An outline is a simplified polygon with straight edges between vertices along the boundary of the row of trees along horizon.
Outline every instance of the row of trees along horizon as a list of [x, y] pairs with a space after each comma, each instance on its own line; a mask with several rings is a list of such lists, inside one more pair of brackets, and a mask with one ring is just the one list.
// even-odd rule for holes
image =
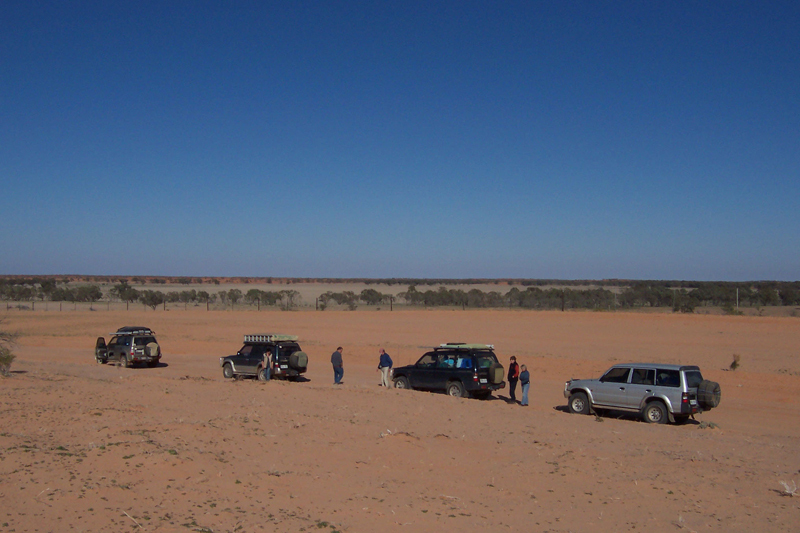
[[[629, 281], [625, 287], [614, 279], [609, 285], [619, 290], [613, 291], [605, 288], [604, 282], [594, 282], [599, 287], [585, 288], [570, 287], [568, 281], [557, 282], [564, 287], [543, 288], [539, 286], [513, 287], [505, 292], [448, 288], [443, 284], [438, 289], [419, 290], [416, 284], [410, 284], [407, 290], [395, 295], [382, 293], [374, 288], [363, 289], [358, 295], [352, 291], [335, 292], [331, 291], [321, 294], [315, 303], [317, 309], [324, 310], [335, 305], [354, 310], [360, 304], [371, 306], [400, 303], [413, 306], [479, 308], [572, 309], [624, 309], [670, 307], [675, 311], [692, 312], [698, 307], [720, 307], [731, 310], [737, 307], [789, 306], [800, 305], [800, 282], [697, 282], [675, 281]], [[301, 304], [300, 292], [293, 290], [267, 291], [253, 288], [245, 292], [237, 288], [212, 292], [196, 289], [176, 291], [138, 290], [122, 279], [105, 293], [97, 284], [83, 284], [72, 287], [69, 283], [51, 278], [15, 278], [0, 278], [0, 299], [11, 301], [97, 302], [102, 300], [132, 303], [139, 302], [154, 309], [166, 303], [240, 305], [267, 306], [291, 309]], [[465, 280], [456, 280], [461, 285]]]

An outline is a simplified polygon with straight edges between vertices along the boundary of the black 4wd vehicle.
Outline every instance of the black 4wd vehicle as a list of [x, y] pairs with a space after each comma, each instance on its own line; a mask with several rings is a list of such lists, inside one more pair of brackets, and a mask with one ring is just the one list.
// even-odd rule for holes
[[401, 389], [416, 389], [432, 391], [443, 391], [452, 396], [461, 397], [470, 396], [486, 400], [494, 390], [505, 388], [503, 365], [499, 363], [491, 345], [458, 343], [446, 343], [426, 353], [413, 365], [396, 367], [393, 374], [394, 386]]
[[267, 377], [263, 373], [268, 356], [271, 355], [272, 364], [271, 369], [271, 377], [295, 380], [307, 370], [308, 360], [307, 354], [303, 352], [297, 342], [298, 337], [293, 335], [273, 334], [255, 334], [253, 335], [244, 335], [244, 344], [235, 355], [220, 357], [220, 364], [223, 370], [223, 377], [228, 378], [250, 376], [263, 380]]
[[161, 349], [155, 337], [155, 332], [146, 327], [123, 327], [110, 334], [111, 338], [107, 344], [103, 336], [96, 339], [95, 355], [96, 361], [101, 364], [113, 361], [124, 367], [128, 367], [140, 363], [144, 363], [151, 367], [156, 367], [162, 356]]

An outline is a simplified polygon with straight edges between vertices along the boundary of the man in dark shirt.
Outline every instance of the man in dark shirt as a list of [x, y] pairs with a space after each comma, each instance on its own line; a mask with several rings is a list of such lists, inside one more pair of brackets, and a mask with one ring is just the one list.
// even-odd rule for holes
[[340, 345], [331, 357], [331, 363], [333, 368], [334, 376], [334, 384], [338, 385], [341, 384], [344, 372], [343, 367], [343, 362], [342, 353], [343, 349]]
[[385, 387], [390, 387], [389, 380], [389, 374], [393, 364], [391, 357], [381, 348], [379, 351], [379, 356], [380, 354], [378, 369], [381, 373], [381, 385]]
[[508, 374], [508, 378], [510, 391], [510, 397], [512, 402], [516, 402], [516, 389], [519, 377], [519, 367], [516, 361], [516, 357], [511, 355]]
[[530, 375], [527, 369], [526, 365], [521, 365], [521, 370], [520, 379], [522, 390], [522, 397], [521, 406], [529, 406], [528, 397], [530, 383]]

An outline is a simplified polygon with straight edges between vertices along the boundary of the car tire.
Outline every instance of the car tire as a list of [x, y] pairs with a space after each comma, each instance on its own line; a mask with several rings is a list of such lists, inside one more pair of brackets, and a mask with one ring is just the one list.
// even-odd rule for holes
[[460, 381], [453, 381], [448, 384], [446, 390], [447, 394], [453, 397], [464, 397], [464, 387]]
[[668, 415], [666, 407], [661, 401], [653, 401], [646, 406], [643, 413], [643, 417], [646, 422], [653, 424], [662, 424], [666, 423], [668, 419]]
[[130, 366], [127, 355], [121, 355], [119, 361], [120, 365], [124, 368], [129, 368]]
[[703, 409], [709, 409], [717, 407], [719, 405], [721, 398], [721, 390], [719, 384], [715, 382], [707, 380], [703, 380], [698, 386], [697, 395], [698, 402]]
[[400, 376], [394, 380], [394, 388], [401, 389], [410, 389], [410, 385], [408, 379], [404, 376]]
[[257, 379], [260, 381], [266, 381], [266, 376], [264, 372], [264, 368], [260, 365], [257, 370]]
[[228, 363], [223, 366], [223, 377], [229, 379], [234, 377], [234, 372], [231, 364], [229, 363]]
[[574, 414], [589, 414], [590, 408], [588, 397], [585, 392], [575, 392], [570, 395], [568, 402], [569, 411]]
[[96, 356], [96, 362], [99, 364], [104, 364], [108, 361], [107, 360], [100, 356]]

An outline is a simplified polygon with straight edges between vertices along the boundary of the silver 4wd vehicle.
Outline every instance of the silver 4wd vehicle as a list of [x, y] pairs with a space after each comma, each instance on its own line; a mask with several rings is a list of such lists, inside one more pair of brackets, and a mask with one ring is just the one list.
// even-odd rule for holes
[[705, 380], [697, 366], [639, 363], [614, 365], [598, 379], [573, 379], [566, 382], [564, 390], [570, 412], [584, 414], [605, 409], [640, 413], [644, 420], [650, 423], [683, 423], [692, 415], [718, 406], [721, 398], [719, 383]]
[[297, 342], [298, 337], [293, 335], [275, 334], [244, 335], [244, 345], [235, 354], [220, 358], [220, 363], [225, 378], [256, 377], [260, 380], [266, 380], [264, 372], [266, 362], [271, 360], [271, 378], [284, 378], [290, 380], [295, 380], [307, 370], [308, 360], [307, 354], [303, 352]]
[[162, 356], [161, 349], [155, 337], [155, 332], [146, 327], [123, 327], [110, 334], [111, 338], [107, 344], [104, 337], [98, 337], [96, 341], [95, 354], [96, 361], [101, 364], [109, 362], [117, 362], [125, 368], [140, 363], [144, 363], [151, 367], [156, 367]]

